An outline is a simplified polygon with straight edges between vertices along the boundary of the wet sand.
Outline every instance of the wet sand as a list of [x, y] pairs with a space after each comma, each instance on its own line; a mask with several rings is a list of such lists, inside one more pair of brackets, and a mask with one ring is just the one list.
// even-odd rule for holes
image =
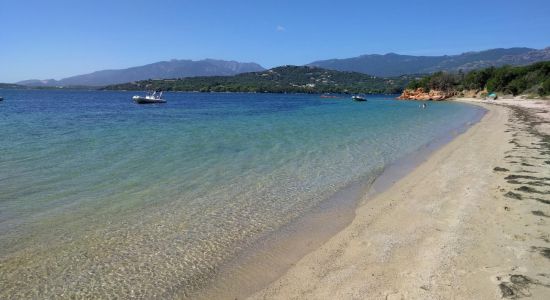
[[481, 101], [473, 99], [460, 99], [475, 102], [490, 110], [481, 121], [433, 154], [423, 163], [384, 192], [370, 199], [367, 194], [356, 211], [356, 216], [351, 224], [317, 249], [304, 257], [277, 280], [250, 297], [254, 299], [490, 299], [530, 297], [534, 299], [550, 299], [550, 101], [523, 100]]

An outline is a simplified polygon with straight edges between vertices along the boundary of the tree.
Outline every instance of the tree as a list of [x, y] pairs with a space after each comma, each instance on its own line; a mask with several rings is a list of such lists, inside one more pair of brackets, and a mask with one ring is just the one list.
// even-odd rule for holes
[[546, 95], [550, 95], [550, 78], [548, 78], [543, 82], [542, 87], [539, 91], [539, 93], [541, 96]]

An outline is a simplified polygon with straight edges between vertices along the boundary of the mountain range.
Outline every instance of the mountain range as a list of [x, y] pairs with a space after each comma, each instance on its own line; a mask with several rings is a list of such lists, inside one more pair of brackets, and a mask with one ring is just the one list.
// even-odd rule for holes
[[231, 61], [208, 59], [196, 61], [190, 60], [175, 60], [157, 62], [146, 65], [122, 69], [97, 71], [92, 73], [74, 76], [58, 80], [51, 79], [45, 80], [27, 80], [16, 83], [27, 86], [102, 86], [148, 79], [163, 78], [179, 78], [199, 76], [229, 76], [249, 72], [265, 71], [263, 67], [255, 63], [244, 63]]
[[[465, 71], [493, 66], [512, 65], [525, 65], [540, 61], [550, 61], [550, 47], [544, 49], [520, 48], [501, 48], [475, 52], [468, 52], [456, 55], [428, 56], [421, 56], [403, 55], [392, 53], [363, 55], [351, 58], [316, 61], [306, 65], [332, 70], [362, 73], [380, 77], [392, 77], [410, 74], [427, 74], [439, 71], [457, 72], [460, 70]], [[59, 86], [104, 86], [150, 79], [168, 79], [204, 76], [229, 76], [251, 72], [260, 72], [265, 70], [262, 66], [256, 63], [244, 63], [240, 62], [209, 59], [196, 61], [188, 60], [174, 60], [157, 62], [151, 64], [123, 69], [97, 71], [92, 73], [70, 77], [59, 80], [27, 80], [16, 83], [21, 85], [36, 87]]]
[[540, 61], [546, 61], [550, 60], [550, 47], [540, 50], [528, 48], [510, 48], [506, 49], [500, 48], [476, 52], [468, 52], [457, 55], [429, 56], [423, 56], [401, 55], [393, 53], [382, 55], [377, 54], [363, 55], [357, 57], [342, 59], [335, 59], [316, 61], [308, 65], [340, 71], [350, 71], [364, 73], [382, 77], [395, 76], [406, 74], [427, 74], [439, 71], [458, 72], [459, 70], [466, 71], [494, 66], [511, 65], [526, 65]]

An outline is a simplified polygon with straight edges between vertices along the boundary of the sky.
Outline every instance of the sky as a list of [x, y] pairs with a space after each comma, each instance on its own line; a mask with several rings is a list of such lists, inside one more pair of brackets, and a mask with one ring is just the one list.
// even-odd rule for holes
[[372, 1], [241, 0], [224, 1], [204, 0], [132, 0], [109, 1], [99, 0], [0, 0], [0, 82], [15, 82], [27, 79], [58, 79], [104, 69], [118, 69], [173, 59], [196, 59], [212, 58], [258, 63], [267, 68], [290, 64], [301, 65], [323, 59], [352, 57], [364, 54], [383, 54], [391, 52], [414, 55], [432, 55], [455, 54], [492, 48], [528, 47], [541, 49], [550, 46], [550, 0], [482, 0], [446, 1], [442, 0]]

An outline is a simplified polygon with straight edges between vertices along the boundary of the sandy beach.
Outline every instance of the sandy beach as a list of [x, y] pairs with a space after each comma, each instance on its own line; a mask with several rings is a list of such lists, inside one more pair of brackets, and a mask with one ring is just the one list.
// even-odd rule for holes
[[491, 299], [532, 297], [530, 299], [550, 299], [550, 101], [538, 100], [507, 100], [485, 101], [462, 98], [487, 108], [488, 112], [480, 122], [434, 153], [423, 163], [384, 192], [370, 199], [367, 195], [357, 209], [352, 223], [316, 250], [305, 256], [280, 278], [250, 297], [252, 299]]

